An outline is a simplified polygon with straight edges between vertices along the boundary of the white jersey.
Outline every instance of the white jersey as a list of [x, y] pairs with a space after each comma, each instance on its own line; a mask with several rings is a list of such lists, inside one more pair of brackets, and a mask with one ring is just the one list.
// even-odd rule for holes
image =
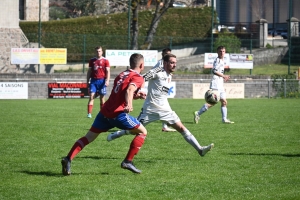
[[163, 59], [162, 59], [157, 62], [157, 63], [152, 69], [159, 67], [163, 67]]
[[224, 89], [223, 85], [224, 81], [223, 77], [221, 77], [217, 75], [215, 75], [215, 72], [220, 72], [218, 73], [224, 74], [224, 67], [225, 65], [224, 60], [217, 58], [216, 58], [213, 64], [212, 73], [214, 74], [211, 80], [210, 87], [210, 89], [212, 89], [220, 91], [220, 92], [225, 90]]
[[151, 70], [144, 75], [144, 77], [145, 81], [149, 81], [148, 84], [148, 93], [145, 101], [143, 105], [143, 110], [149, 112], [159, 112], [172, 111], [168, 101], [168, 95], [169, 89], [171, 85], [172, 74], [167, 74], [167, 73], [164, 69], [160, 67], [156, 67]]

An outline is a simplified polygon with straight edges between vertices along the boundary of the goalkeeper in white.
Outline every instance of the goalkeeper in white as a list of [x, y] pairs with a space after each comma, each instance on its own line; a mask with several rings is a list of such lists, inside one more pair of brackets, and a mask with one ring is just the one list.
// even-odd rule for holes
[[[226, 93], [224, 89], [224, 82], [228, 81], [231, 77], [228, 75], [224, 75], [224, 68], [225, 64], [224, 62], [224, 58], [226, 51], [225, 47], [220, 45], [217, 49], [218, 56], [214, 61], [212, 70], [213, 76], [211, 80], [210, 87], [210, 89], [218, 91], [220, 96], [221, 106], [222, 122], [228, 124], [233, 124], [234, 122], [229, 120], [227, 117], [227, 106]], [[216, 104], [213, 104], [205, 103], [201, 108], [199, 111], [195, 111], [194, 114], [194, 122], [197, 124], [200, 118], [200, 116], [210, 108]]]
[[[169, 104], [168, 99], [168, 92], [171, 85], [172, 74], [175, 70], [176, 66], [176, 56], [172, 54], [168, 54], [163, 57], [163, 67], [157, 67], [152, 69], [144, 75], [145, 81], [149, 81], [148, 86], [148, 91], [146, 99], [143, 105], [142, 111], [137, 119], [145, 126], [150, 123], [159, 120], [166, 123], [170, 126], [178, 131], [189, 144], [193, 146], [200, 156], [204, 156], [214, 145], [213, 143], [207, 146], [201, 146], [193, 135], [182, 123], [180, 119], [176, 113], [172, 109]], [[126, 130], [121, 130], [112, 133], [108, 135], [107, 140], [111, 141], [124, 135], [130, 134], [130, 131]]]

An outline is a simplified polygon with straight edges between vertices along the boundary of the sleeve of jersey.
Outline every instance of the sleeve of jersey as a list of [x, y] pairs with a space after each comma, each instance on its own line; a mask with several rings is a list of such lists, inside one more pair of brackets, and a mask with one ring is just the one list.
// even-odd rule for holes
[[217, 66], [218, 59], [216, 59], [213, 64], [212, 73], [215, 74], [217, 74], [215, 73], [219, 70], [217, 68], [218, 64]]
[[110, 64], [108, 59], [106, 59], [106, 67], [110, 67]]
[[131, 80], [131, 84], [134, 84], [135, 85], [137, 89], [141, 88], [144, 82], [144, 80], [142, 76], [138, 75], [133, 75], [135, 76], [132, 76]]
[[145, 81], [147, 81], [154, 78], [156, 74], [157, 73], [163, 70], [163, 68], [161, 67], [157, 67], [153, 69], [152, 69], [143, 75], [142, 75]]

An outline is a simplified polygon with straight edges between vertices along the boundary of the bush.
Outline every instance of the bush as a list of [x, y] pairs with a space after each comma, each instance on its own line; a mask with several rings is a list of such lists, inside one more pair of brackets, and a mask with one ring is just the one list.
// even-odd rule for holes
[[233, 34], [234, 33], [223, 32], [218, 34], [218, 37], [214, 43], [214, 49], [216, 50], [218, 46], [225, 46], [226, 48], [226, 53], [240, 53], [241, 43], [240, 39]]

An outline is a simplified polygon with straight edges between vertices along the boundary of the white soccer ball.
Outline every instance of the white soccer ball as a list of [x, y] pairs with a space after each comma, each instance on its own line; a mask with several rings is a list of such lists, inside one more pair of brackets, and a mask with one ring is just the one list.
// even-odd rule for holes
[[213, 105], [218, 103], [218, 102], [220, 99], [218, 92], [210, 89], [205, 93], [205, 97], [204, 97], [206, 102]]

